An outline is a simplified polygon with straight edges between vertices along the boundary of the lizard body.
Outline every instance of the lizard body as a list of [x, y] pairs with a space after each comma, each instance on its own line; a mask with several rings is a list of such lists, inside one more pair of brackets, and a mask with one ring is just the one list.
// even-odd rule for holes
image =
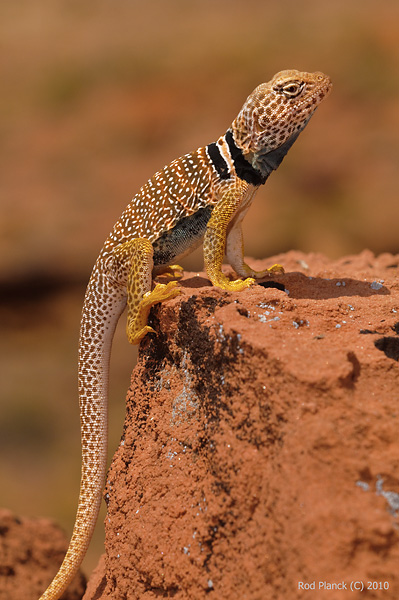
[[[322, 73], [304, 73], [292, 70], [279, 72], [270, 82], [259, 85], [248, 98], [228, 131], [215, 142], [175, 160], [152, 177], [133, 198], [107, 238], [93, 269], [87, 289], [82, 313], [79, 348], [79, 392], [82, 446], [82, 472], [77, 516], [69, 547], [60, 569], [40, 600], [58, 600], [77, 571], [88, 547], [98, 514], [106, 471], [108, 379], [111, 344], [117, 321], [127, 304], [127, 334], [130, 342], [137, 345], [148, 332], [154, 331], [146, 322], [152, 305], [172, 298], [179, 293], [176, 281], [152, 286], [153, 276], [169, 270], [176, 272], [181, 268], [173, 264], [203, 242], [205, 267], [212, 284], [226, 290], [242, 290], [270, 272], [284, 272], [279, 264], [261, 272], [254, 271], [244, 262], [241, 223], [258, 188], [277, 167], [331, 87], [330, 79]], [[230, 280], [222, 273], [221, 266], [225, 255], [236, 273], [245, 279]]]

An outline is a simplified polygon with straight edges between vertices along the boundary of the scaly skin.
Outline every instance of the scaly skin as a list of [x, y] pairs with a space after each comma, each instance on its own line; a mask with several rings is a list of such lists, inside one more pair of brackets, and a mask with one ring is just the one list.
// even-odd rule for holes
[[[130, 342], [137, 345], [147, 333], [156, 333], [146, 322], [152, 305], [175, 297], [179, 292], [176, 281], [152, 286], [154, 275], [163, 272], [179, 274], [180, 267], [173, 263], [196, 248], [203, 241], [205, 268], [213, 285], [226, 290], [240, 291], [271, 272], [284, 272], [280, 264], [258, 273], [245, 264], [241, 223], [258, 188], [277, 167], [322, 100], [328, 95], [331, 85], [329, 78], [321, 73], [304, 73], [292, 70], [279, 73], [269, 82], [258, 86], [247, 99], [228, 132], [212, 143], [176, 160], [153, 176], [138, 192], [115, 225], [96, 262], [87, 288], [81, 322], [79, 353], [79, 388], [82, 446], [82, 471], [78, 509], [70, 545], [60, 569], [40, 600], [57, 600], [75, 575], [87, 550], [98, 515], [106, 471], [108, 382], [110, 350], [117, 321], [128, 304], [127, 334]], [[224, 254], [241, 279], [231, 281], [221, 271]]]

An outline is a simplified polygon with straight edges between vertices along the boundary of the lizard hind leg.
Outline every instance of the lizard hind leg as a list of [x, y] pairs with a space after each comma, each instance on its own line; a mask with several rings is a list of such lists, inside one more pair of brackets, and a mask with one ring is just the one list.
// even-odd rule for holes
[[127, 326], [126, 330], [129, 342], [135, 345], [139, 343], [146, 334], [155, 330], [147, 324], [150, 309], [154, 304], [165, 301], [176, 296], [180, 293], [177, 287], [177, 281], [171, 281], [165, 285], [158, 283], [152, 291], [153, 249], [151, 242], [144, 238], [136, 238], [123, 245], [128, 247], [124, 249], [130, 254], [130, 268], [127, 281], [127, 301], [128, 309]]

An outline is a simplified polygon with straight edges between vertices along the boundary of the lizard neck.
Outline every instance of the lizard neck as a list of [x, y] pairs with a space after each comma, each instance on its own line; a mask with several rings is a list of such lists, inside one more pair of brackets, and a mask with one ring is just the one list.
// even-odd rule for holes
[[293, 134], [280, 146], [272, 150], [262, 149], [244, 155], [241, 149], [236, 145], [233, 134], [232, 129], [228, 130], [225, 136], [237, 174], [240, 178], [254, 185], [264, 184], [271, 173], [278, 168], [288, 151], [294, 143], [299, 135], [306, 125], [309, 119], [308, 119], [299, 130]]
[[207, 153], [220, 178], [224, 180], [230, 179], [234, 175], [254, 186], [258, 186], [266, 182], [267, 176], [263, 177], [262, 173], [249, 162], [244, 156], [241, 149], [236, 145], [231, 128], [226, 133], [226, 134], [220, 137], [216, 143], [209, 144], [206, 148]]
[[252, 185], [257, 186], [264, 184], [269, 174], [269, 173], [264, 177], [263, 173], [249, 162], [244, 156], [241, 150], [236, 144], [234, 140], [233, 134], [230, 128], [225, 135], [225, 139], [228, 145], [230, 153], [235, 169], [237, 176]]

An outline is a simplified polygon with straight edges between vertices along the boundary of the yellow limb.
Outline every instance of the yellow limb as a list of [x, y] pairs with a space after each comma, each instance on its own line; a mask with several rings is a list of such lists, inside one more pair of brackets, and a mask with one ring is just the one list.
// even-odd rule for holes
[[204, 261], [207, 274], [213, 285], [229, 291], [240, 291], [250, 286], [255, 282], [254, 278], [241, 279], [230, 281], [222, 272], [222, 266], [225, 253], [227, 232], [229, 224], [239, 208], [245, 197], [248, 190], [248, 184], [244, 182], [240, 182], [230, 188], [213, 210], [211, 217], [208, 223], [204, 239]]
[[184, 268], [179, 265], [175, 264], [177, 265], [171, 265], [164, 267], [160, 267], [162, 268], [156, 267], [155, 270], [155, 274], [177, 279], [181, 279], [183, 276]]
[[[141, 300], [138, 303], [135, 296], [128, 295], [128, 311], [127, 334], [129, 342], [134, 345], [138, 344], [145, 335], [149, 332], [156, 332], [153, 328], [147, 325], [148, 316], [151, 308], [154, 304], [160, 303], [179, 295], [180, 291], [177, 287], [177, 281], [172, 281], [167, 284], [163, 284], [157, 283], [155, 287], [152, 291], [148, 291], [143, 295]], [[136, 289], [140, 286], [140, 282], [134, 282], [131, 289]]]
[[260, 279], [272, 273], [276, 273], [280, 274], [284, 273], [284, 269], [280, 264], [275, 264], [269, 268], [262, 271], [255, 271], [244, 262], [244, 248], [242, 231], [240, 222], [237, 222], [228, 233], [226, 243], [226, 252], [227, 260], [240, 277], [251, 277], [256, 279]]
[[114, 271], [118, 272], [120, 276], [119, 282], [127, 279], [127, 304], [128, 310], [126, 330], [129, 342], [134, 345], [138, 344], [147, 333], [154, 332], [153, 328], [147, 325], [148, 317], [151, 308], [154, 304], [165, 301], [178, 295], [180, 291], [177, 287], [177, 281], [172, 281], [167, 284], [156, 284], [152, 292], [153, 250], [151, 242], [145, 238], [137, 238], [119, 245], [114, 251]]

